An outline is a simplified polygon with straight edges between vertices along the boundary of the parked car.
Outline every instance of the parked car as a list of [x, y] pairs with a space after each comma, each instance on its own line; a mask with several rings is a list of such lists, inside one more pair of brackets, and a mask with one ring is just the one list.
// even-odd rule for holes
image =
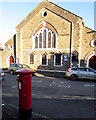
[[17, 70], [24, 69], [22, 68], [30, 69], [30, 67], [24, 64], [20, 64], [12, 63], [9, 68], [10, 74], [13, 75], [16, 71]]
[[0, 82], [1, 82], [5, 80], [5, 76], [4, 72], [0, 69]]
[[96, 80], [96, 71], [93, 69], [89, 67], [71, 67], [73, 68], [69, 68], [67, 71], [66, 76], [70, 78], [71, 80], [84, 79], [92, 79]]

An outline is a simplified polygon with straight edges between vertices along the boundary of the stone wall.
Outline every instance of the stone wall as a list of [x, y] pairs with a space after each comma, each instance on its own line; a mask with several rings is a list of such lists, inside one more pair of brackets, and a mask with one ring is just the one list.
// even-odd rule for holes
[[3, 51], [2, 52], [2, 68], [8, 68], [9, 66], [9, 58], [11, 54], [14, 58], [14, 41], [13, 43], [14, 38], [13, 37], [5, 43], [5, 46]]
[[[71, 41], [71, 46], [72, 52], [76, 51], [78, 54], [78, 62], [76, 62], [76, 64], [80, 64], [80, 60], [84, 60], [85, 55], [91, 51], [93, 51], [93, 48], [90, 47], [90, 42], [93, 38], [94, 33], [87, 33], [90, 32], [90, 29], [89, 29], [83, 25], [83, 19], [80, 17], [50, 2], [41, 2], [23, 21], [16, 27], [17, 33], [17, 55], [19, 59], [20, 64], [21, 62], [27, 64], [33, 69], [43, 69], [48, 70], [46, 69], [52, 70], [50, 69], [61, 70], [66, 70], [69, 66], [70, 58], [69, 53], [70, 55], [70, 39]], [[34, 31], [38, 25], [42, 23], [44, 21], [50, 23], [56, 29], [57, 33], [57, 48], [54, 50], [49, 50], [45, 49], [39, 50], [35, 50], [33, 44], [34, 40], [32, 36]], [[54, 54], [56, 51], [60, 51], [62, 54], [62, 65], [63, 66], [59, 67], [54, 66]], [[40, 61], [40, 55], [42, 51], [43, 51], [47, 52], [48, 56], [48, 66], [41, 66]], [[35, 54], [35, 63], [34, 65], [30, 65], [28, 61], [28, 56], [30, 52], [34, 52]], [[67, 54], [68, 56], [68, 62], [64, 62], [64, 54]], [[42, 18], [42, 14], [45, 10], [47, 12], [47, 16], [43, 17]], [[72, 38], [70, 38], [71, 36], [71, 30], [72, 32]], [[72, 26], [72, 30], [71, 28]], [[22, 61], [21, 59], [22, 57]]]
[[[24, 19], [16, 28], [16, 41], [17, 39], [16, 46], [17, 58], [19, 59], [19, 63], [27, 64], [28, 65], [33, 69], [37, 70], [38, 69], [47, 70], [51, 70], [66, 71], [70, 64], [70, 46], [73, 53], [74, 51], [78, 53], [78, 61], [75, 63], [73, 64], [80, 64], [81, 60], [82, 62], [83, 60], [82, 65], [84, 65], [84, 60], [86, 55], [95, 50], [90, 45], [91, 40], [94, 39], [94, 31], [84, 26], [83, 21], [83, 19], [77, 15], [66, 10], [53, 3], [46, 1], [48, 2], [42, 2], [26, 17]], [[57, 35], [57, 48], [53, 49], [42, 49], [38, 50], [34, 49], [34, 38], [33, 34], [34, 30], [43, 22], [46, 22], [50, 24], [56, 29]], [[8, 67], [8, 62], [9, 56], [12, 54], [14, 57], [14, 53], [13, 36], [9, 41], [5, 43], [5, 48], [3, 52], [1, 53], [3, 54], [2, 59], [3, 59], [2, 63], [3, 67]], [[62, 55], [62, 66], [56, 67], [58, 66], [54, 66], [54, 55], [56, 52], [60, 52]], [[42, 52], [46, 52], [48, 55], [48, 65], [46, 66], [42, 66], [40, 62], [40, 56]], [[35, 64], [33, 65], [29, 63], [29, 56], [30, 52], [34, 52], [35, 54]], [[66, 62], [64, 62], [64, 55], [68, 55], [68, 61]], [[47, 13], [47, 15], [45, 17], [41, 15], [45, 10]], [[10, 49], [8, 49], [9, 43], [12, 48]], [[71, 42], [71, 47], [70, 45]]]

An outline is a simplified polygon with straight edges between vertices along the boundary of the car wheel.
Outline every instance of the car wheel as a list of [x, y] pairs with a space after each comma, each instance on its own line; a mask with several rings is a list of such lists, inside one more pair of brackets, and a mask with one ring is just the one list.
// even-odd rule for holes
[[10, 74], [13, 75], [14, 73], [14, 71], [12, 70], [10, 70]]
[[71, 80], [77, 80], [79, 78], [75, 75], [71, 75], [70, 79], [71, 77]]

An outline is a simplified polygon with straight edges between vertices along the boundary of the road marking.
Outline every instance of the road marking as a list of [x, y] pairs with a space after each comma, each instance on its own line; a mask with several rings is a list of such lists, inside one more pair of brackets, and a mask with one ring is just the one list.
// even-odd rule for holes
[[54, 86], [58, 87], [69, 88], [72, 86], [68, 85], [67, 86], [68, 82], [57, 82], [53, 81], [49, 86], [50, 88], [54, 83]]
[[66, 86], [68, 85], [58, 85], [59, 87], [70, 88], [71, 86], [70, 85]]
[[32, 80], [32, 82], [36, 82], [40, 83], [44, 81], [40, 81]]
[[[32, 112], [32, 114], [33, 114], [40, 117], [47, 119], [54, 120], [49, 118], [49, 117], [42, 115]], [[12, 104], [8, 103], [4, 101], [2, 102], [6, 103], [1, 105], [3, 105], [7, 104], [7, 105], [17, 108], [18, 109], [20, 108]]]
[[89, 85], [91, 84], [84, 84], [84, 87], [94, 87], [96, 85], [93, 84]]
[[14, 86], [12, 87], [13, 89], [17, 87], [18, 86]]
[[65, 83], [65, 84], [69, 82], [59, 82], [62, 84], [64, 84]]
[[3, 100], [4, 103], [10, 106], [14, 107], [18, 109], [19, 107], [16, 106], [12, 104], [8, 103], [4, 101]]
[[36, 96], [36, 94], [31, 94], [31, 96]]
[[49, 86], [50, 87], [54, 84], [55, 84], [54, 80]]
[[53, 77], [44, 76], [44, 78], [56, 79], [57, 78]]
[[36, 95], [38, 96], [32, 96], [32, 98], [41, 99], [51, 99], [64, 100], [88, 100], [92, 101], [96, 100], [96, 98], [88, 96], [69, 96], [65, 95], [65, 96], [62, 95], [58, 96], [60, 95], [47, 96], [48, 95], [44, 96], [46, 95], [40, 95], [42, 96]]
[[3, 93], [2, 95], [4, 96], [11, 97], [18, 97], [20, 95], [16, 94], [18, 95], [14, 94]]
[[42, 115], [41, 115], [37, 113], [32, 112], [32, 114], [33, 114], [37, 116], [42, 118], [47, 119], [54, 120], [46, 116]]

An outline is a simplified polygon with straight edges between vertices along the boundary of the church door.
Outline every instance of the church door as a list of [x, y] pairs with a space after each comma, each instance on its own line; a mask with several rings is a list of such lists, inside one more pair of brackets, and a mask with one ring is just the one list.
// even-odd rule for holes
[[89, 67], [90, 67], [96, 70], [96, 56], [92, 56], [89, 61]]
[[14, 63], [14, 59], [12, 55], [11, 55], [9, 59], [10, 64], [13, 63]]

